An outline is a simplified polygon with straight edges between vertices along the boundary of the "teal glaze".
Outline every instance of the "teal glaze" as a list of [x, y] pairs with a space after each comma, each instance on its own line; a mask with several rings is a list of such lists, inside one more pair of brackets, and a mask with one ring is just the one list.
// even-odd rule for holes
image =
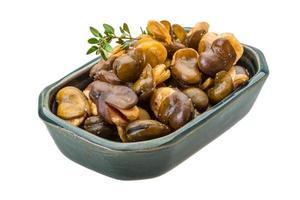
[[256, 99], [269, 73], [265, 59], [262, 52], [255, 48], [244, 44], [245, 52], [239, 62], [249, 70], [252, 76], [247, 85], [240, 88], [216, 105], [176, 131], [166, 136], [152, 140], [133, 143], [120, 143], [104, 139], [91, 134], [80, 128], [71, 125], [53, 114], [52, 110], [55, 110], [55, 103], [54, 98], [57, 91], [61, 88], [67, 85], [73, 85], [80, 88], [84, 88], [91, 80], [88, 77], [88, 71], [100, 58], [96, 58], [58, 81], [44, 89], [39, 96], [39, 116], [44, 122], [47, 128], [59, 149], [65, 156], [78, 163], [86, 167], [108, 176], [118, 179], [127, 180], [142, 179], [155, 177], [163, 174], [173, 168], [223, 133], [237, 122], [248, 113]]

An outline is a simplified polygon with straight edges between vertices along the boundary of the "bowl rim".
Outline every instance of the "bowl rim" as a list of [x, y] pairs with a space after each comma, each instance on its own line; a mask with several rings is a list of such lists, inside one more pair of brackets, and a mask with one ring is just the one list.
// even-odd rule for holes
[[65, 83], [75, 78], [79, 75], [87, 71], [102, 58], [98, 57], [88, 62], [59, 80], [48, 86], [40, 93], [38, 107], [38, 113], [40, 117], [47, 125], [54, 126], [75, 137], [102, 148], [112, 151], [152, 151], [169, 147], [176, 144], [185, 138], [188, 137], [193, 129], [204, 124], [206, 120], [213, 118], [216, 113], [221, 110], [224, 106], [233, 102], [237, 97], [245, 92], [270, 73], [264, 56], [262, 52], [256, 48], [243, 44], [244, 48], [252, 54], [254, 55], [257, 63], [257, 71], [248, 82], [249, 83], [238, 90], [232, 93], [220, 102], [205, 112], [182, 127], [168, 135], [158, 138], [150, 140], [131, 143], [122, 143], [108, 140], [94, 135], [78, 127], [71, 125], [51, 112], [49, 105], [50, 93], [60, 87]]

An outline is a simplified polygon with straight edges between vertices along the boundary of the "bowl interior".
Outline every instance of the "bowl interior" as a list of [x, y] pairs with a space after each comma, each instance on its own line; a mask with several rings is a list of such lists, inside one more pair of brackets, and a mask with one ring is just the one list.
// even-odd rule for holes
[[[73, 86], [78, 88], [82, 90], [90, 83], [92, 82], [92, 80], [89, 76], [89, 69], [94, 65], [92, 65], [87, 68], [81, 73], [71, 79], [69, 79], [63, 83], [59, 85], [53, 90], [51, 92], [49, 98], [50, 96], [49, 103], [49, 107], [51, 108], [51, 112], [55, 114], [57, 109], [57, 104], [55, 100], [55, 96], [58, 90], [66, 86]], [[249, 53], [246, 49], [244, 53], [244, 54], [238, 62], [237, 65], [240, 65], [246, 67], [250, 75], [250, 80], [258, 71], [258, 67], [257, 60], [254, 59], [253, 56], [249, 55], [250, 51]], [[233, 92], [235, 92], [241, 88], [238, 88]], [[243, 87], [245, 86], [240, 87], [242, 88]]]

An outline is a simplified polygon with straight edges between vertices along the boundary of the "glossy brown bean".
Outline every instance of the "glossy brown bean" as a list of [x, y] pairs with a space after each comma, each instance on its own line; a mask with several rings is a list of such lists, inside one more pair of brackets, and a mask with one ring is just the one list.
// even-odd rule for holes
[[192, 87], [184, 90], [183, 89], [183, 93], [187, 95], [191, 100], [193, 104], [196, 109], [202, 112], [206, 110], [208, 106], [209, 102], [209, 100], [207, 94], [202, 90], [198, 88]]
[[155, 120], [138, 120], [129, 124], [126, 128], [126, 132], [127, 140], [130, 142], [142, 141], [156, 138], [161, 137], [170, 133], [171, 132], [168, 126], [165, 125]]
[[224, 71], [222, 71], [217, 73], [214, 82], [214, 87], [208, 90], [208, 96], [210, 100], [213, 104], [215, 104], [221, 101], [233, 91], [233, 84], [232, 79], [228, 72]]
[[199, 55], [199, 67], [201, 71], [210, 76], [214, 77], [216, 73], [217, 73], [223, 70], [227, 71], [232, 67], [234, 62], [235, 62], [236, 56], [235, 50], [227, 39], [220, 38], [220, 39], [215, 40], [210, 48]]
[[101, 137], [105, 138], [109, 138], [115, 136], [116, 136], [117, 132], [115, 127], [105, 122], [105, 121], [102, 117], [98, 116], [90, 116], [92, 117], [88, 117], [84, 122], [84, 124], [83, 126], [85, 130]]

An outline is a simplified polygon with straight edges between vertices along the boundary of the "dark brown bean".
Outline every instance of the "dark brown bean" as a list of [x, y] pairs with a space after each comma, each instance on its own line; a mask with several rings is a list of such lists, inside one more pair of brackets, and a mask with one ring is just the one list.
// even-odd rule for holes
[[133, 142], [147, 140], [156, 138], [161, 137], [170, 133], [170, 131], [169, 127], [155, 120], [138, 120], [129, 124], [126, 128], [126, 135], [129, 142]]

